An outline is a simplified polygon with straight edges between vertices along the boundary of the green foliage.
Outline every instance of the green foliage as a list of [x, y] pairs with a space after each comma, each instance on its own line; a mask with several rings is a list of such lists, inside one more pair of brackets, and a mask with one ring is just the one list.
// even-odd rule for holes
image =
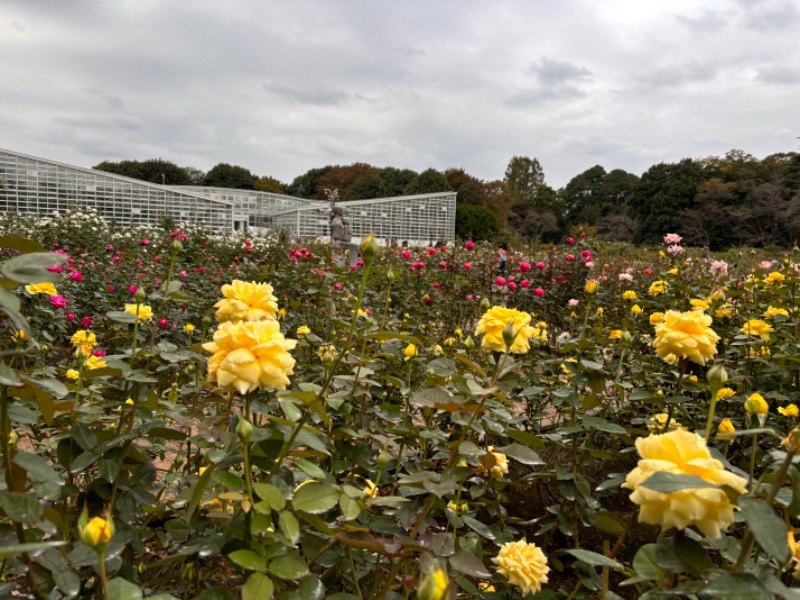
[[188, 171], [171, 162], [161, 159], [150, 159], [145, 161], [125, 160], [118, 162], [105, 161], [95, 165], [94, 169], [128, 177], [157, 184], [176, 185], [189, 185], [193, 183]]
[[433, 169], [427, 169], [412, 179], [406, 186], [403, 191], [403, 195], [409, 195], [426, 194], [451, 191], [450, 186], [442, 173]]
[[474, 241], [491, 240], [501, 231], [494, 215], [490, 210], [483, 206], [467, 205], [458, 205], [456, 209], [456, 237], [463, 239], [471, 239]]
[[203, 179], [202, 185], [209, 187], [219, 187], [241, 189], [253, 189], [257, 178], [247, 169], [237, 165], [231, 165], [227, 163], [219, 163], [208, 172]]

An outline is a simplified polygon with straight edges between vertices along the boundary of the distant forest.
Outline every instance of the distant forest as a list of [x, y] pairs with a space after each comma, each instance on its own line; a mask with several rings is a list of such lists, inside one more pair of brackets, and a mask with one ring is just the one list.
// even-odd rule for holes
[[456, 234], [461, 238], [490, 239], [506, 233], [542, 241], [558, 240], [566, 233], [585, 229], [604, 239], [656, 244], [666, 232], [681, 233], [686, 244], [717, 250], [740, 245], [756, 246], [791, 245], [800, 237], [800, 152], [777, 153], [761, 159], [734, 149], [723, 156], [656, 164], [639, 176], [620, 169], [608, 171], [599, 164], [575, 176], [565, 187], [557, 190], [547, 185], [542, 167], [536, 158], [517, 156], [510, 159], [503, 178], [489, 182], [474, 177], [461, 168], [450, 168], [442, 172], [431, 169], [420, 172], [392, 167], [377, 167], [364, 163], [313, 168], [287, 184], [269, 176], [260, 176], [241, 166], [220, 163], [206, 173], [191, 167], [182, 167], [165, 160], [102, 162], [93, 168], [159, 184], [211, 186], [258, 190], [312, 199], [325, 199], [325, 189], [337, 189], [343, 201], [450, 191], [457, 192]]

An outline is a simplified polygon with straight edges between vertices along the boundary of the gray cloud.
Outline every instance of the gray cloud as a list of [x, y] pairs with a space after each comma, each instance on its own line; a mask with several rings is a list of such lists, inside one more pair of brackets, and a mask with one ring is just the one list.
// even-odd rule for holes
[[348, 101], [348, 94], [342, 90], [305, 87], [294, 87], [278, 81], [271, 81], [263, 84], [264, 89], [268, 92], [284, 98], [296, 103], [318, 105], [322, 106], [329, 105], [336, 105]]
[[531, 71], [535, 74], [539, 82], [543, 85], [558, 85], [571, 82], [592, 80], [594, 74], [585, 67], [577, 64], [566, 61], [561, 61], [545, 56], [531, 67]]
[[725, 28], [728, 24], [731, 18], [731, 14], [726, 12], [705, 9], [697, 16], [692, 16], [680, 14], [675, 15], [675, 19], [692, 33], [699, 35], [717, 32]]
[[757, 69], [756, 79], [762, 82], [783, 85], [791, 85], [800, 84], [800, 69], [791, 66], [783, 65], [769, 65]]

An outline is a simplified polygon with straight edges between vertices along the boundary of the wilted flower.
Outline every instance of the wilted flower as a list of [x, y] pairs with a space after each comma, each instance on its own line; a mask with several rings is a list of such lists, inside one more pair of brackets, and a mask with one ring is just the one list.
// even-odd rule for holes
[[287, 339], [281, 334], [278, 322], [271, 320], [262, 321], [224, 322], [214, 334], [213, 341], [203, 345], [204, 350], [214, 353], [208, 361], [209, 381], [215, 381], [223, 388], [233, 388], [243, 394], [254, 390], [261, 386], [276, 390], [284, 390], [289, 384], [289, 375], [293, 374], [295, 360], [289, 353], [297, 344], [296, 340]]
[[541, 549], [535, 544], [522, 540], [514, 542], [507, 542], [501, 546], [497, 556], [490, 560], [498, 567], [497, 571], [507, 579], [510, 584], [517, 587], [522, 595], [539, 592], [543, 584], [547, 584], [549, 569], [546, 557]]
[[712, 321], [711, 317], [699, 311], [681, 312], [670, 310], [665, 313], [665, 319], [655, 327], [656, 340], [652, 343], [659, 357], [665, 360], [668, 355], [673, 355], [679, 359], [685, 358], [697, 363], [703, 365], [717, 353], [716, 344], [720, 338], [710, 327]]
[[721, 462], [712, 458], [704, 439], [696, 434], [683, 430], [676, 430], [667, 433], [636, 439], [636, 447], [641, 457], [636, 468], [629, 473], [623, 486], [632, 490], [631, 501], [640, 506], [639, 521], [650, 524], [661, 524], [664, 529], [671, 527], [679, 529], [694, 525], [709, 538], [719, 538], [721, 530], [727, 527], [733, 520], [733, 506], [723, 489], [705, 488], [686, 488], [667, 493], [651, 490], [641, 485], [654, 473], [661, 472], [696, 476], [712, 484], [729, 486], [742, 493], [746, 491], [746, 480], [725, 470]]
[[278, 314], [277, 299], [273, 294], [273, 289], [271, 285], [264, 283], [248, 282], [235, 280], [230, 284], [223, 285], [221, 290], [225, 298], [215, 304], [217, 318], [220, 322], [231, 321], [256, 321], [264, 319], [275, 320]]

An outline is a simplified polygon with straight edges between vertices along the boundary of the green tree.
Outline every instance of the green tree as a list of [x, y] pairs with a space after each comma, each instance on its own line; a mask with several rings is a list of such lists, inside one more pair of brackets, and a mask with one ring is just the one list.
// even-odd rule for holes
[[403, 191], [404, 195], [428, 194], [432, 193], [453, 191], [442, 173], [431, 168], [422, 172], [409, 182]]
[[485, 207], [467, 204], [462, 204], [456, 206], [456, 220], [455, 225], [457, 237], [464, 239], [470, 238], [475, 241], [491, 239], [498, 235], [500, 231], [499, 225], [492, 211]]
[[368, 174], [377, 174], [377, 169], [369, 164], [363, 163], [355, 163], [345, 166], [335, 166], [331, 168], [318, 180], [313, 197], [317, 199], [323, 200], [327, 198], [327, 194], [326, 190], [339, 190], [339, 198], [343, 199], [347, 198], [349, 188], [362, 176]]
[[243, 167], [226, 163], [219, 163], [208, 172], [203, 180], [203, 186], [212, 187], [218, 187], [240, 189], [254, 189], [254, 185], [256, 178], [250, 171]]
[[631, 216], [636, 219], [637, 225], [633, 240], [637, 243], [659, 243], [665, 233], [681, 233], [685, 224], [685, 211], [693, 207], [698, 186], [703, 180], [703, 168], [701, 164], [690, 159], [684, 159], [677, 163], [660, 163], [649, 168], [643, 175], [629, 200], [629, 211]]
[[605, 169], [599, 164], [572, 178], [565, 188], [565, 196], [567, 220], [571, 224], [584, 224], [595, 225], [603, 213], [604, 198], [602, 196], [602, 188], [606, 173]]
[[468, 174], [463, 168], [450, 168], [443, 173], [452, 190], [457, 193], [457, 204], [466, 204], [478, 206], [485, 205], [485, 183], [473, 176]]
[[261, 177], [257, 177], [254, 181], [254, 189], [259, 191], [268, 192], [276, 194], [286, 194], [286, 186], [276, 178], [269, 176], [263, 176]]
[[525, 202], [535, 207], [541, 188], [545, 183], [544, 172], [537, 158], [514, 156], [509, 162], [505, 172], [504, 180], [510, 193], [520, 201]]
[[393, 167], [385, 167], [378, 172], [383, 182], [383, 189], [380, 197], [394, 197], [403, 195], [404, 190], [409, 183], [418, 175], [415, 171], [408, 169], [400, 169]]
[[104, 161], [93, 167], [94, 169], [152, 183], [171, 185], [190, 185], [192, 182], [186, 170], [171, 162], [161, 159], [149, 159], [144, 161], [128, 160], [118, 162]]
[[324, 167], [311, 169], [305, 173], [295, 178], [287, 187], [287, 193], [293, 196], [310, 199], [314, 198], [320, 179], [326, 175], [331, 170], [335, 168], [332, 164]]
[[384, 182], [381, 176], [377, 173], [373, 172], [369, 172], [362, 175], [351, 184], [344, 197], [344, 200], [357, 200], [379, 198], [384, 197]]

